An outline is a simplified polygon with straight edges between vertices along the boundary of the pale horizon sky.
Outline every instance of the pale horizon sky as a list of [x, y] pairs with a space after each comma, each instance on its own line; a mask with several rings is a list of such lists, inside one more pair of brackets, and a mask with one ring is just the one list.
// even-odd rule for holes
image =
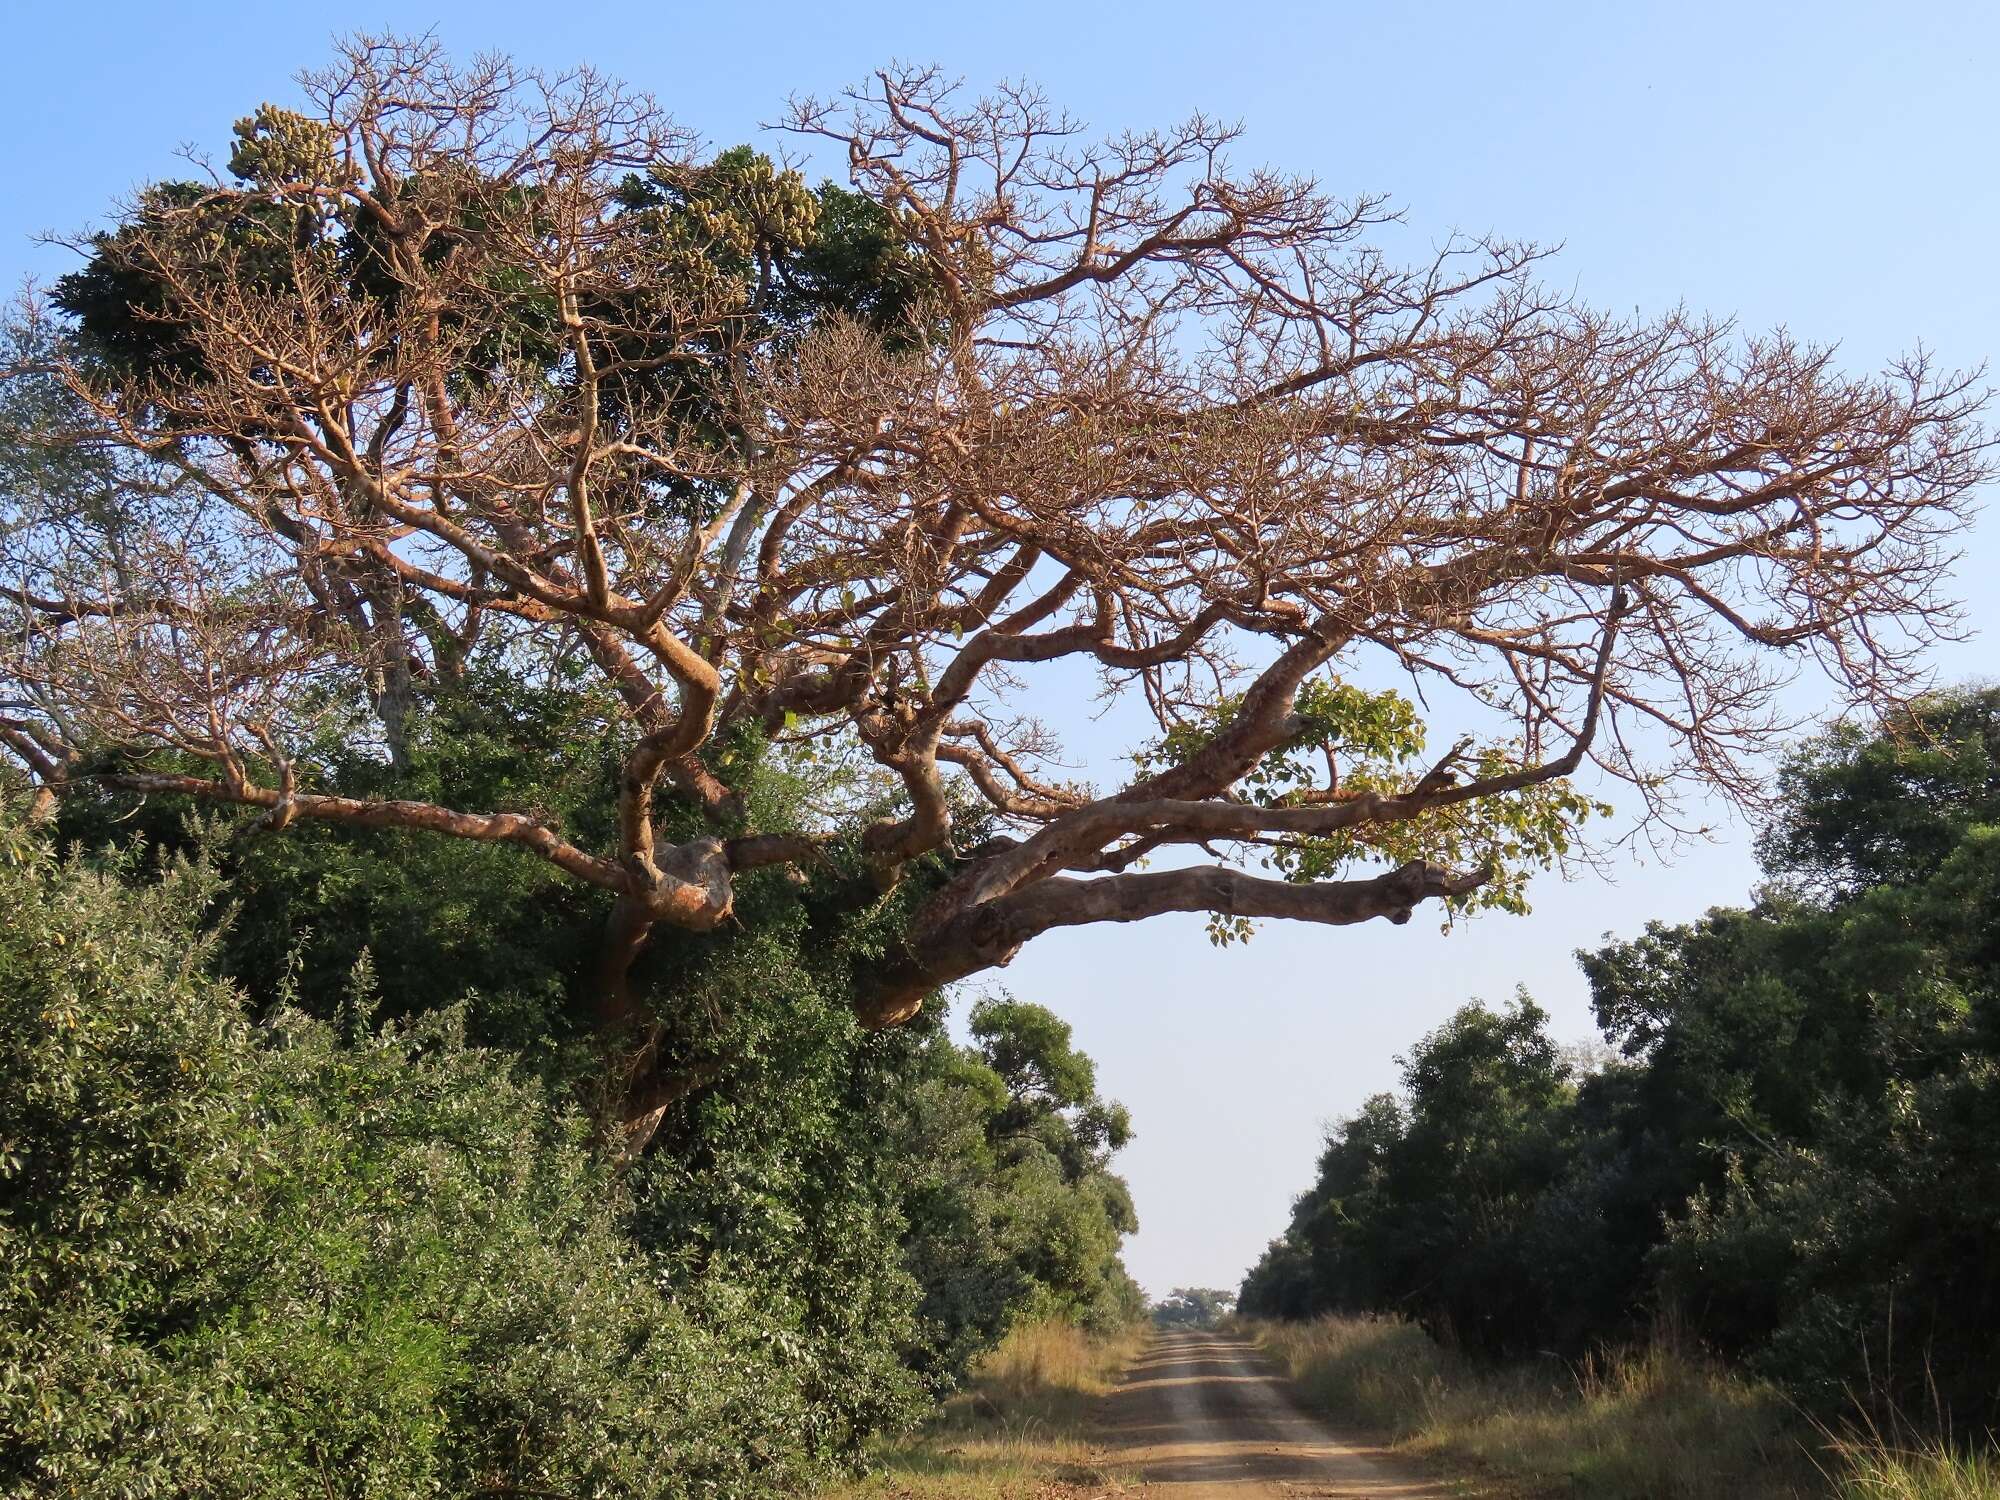
[[[748, 6], [369, 0], [331, 14], [229, 1], [16, 8], [13, 83], [0, 102], [0, 276], [58, 275], [71, 261], [32, 236], [101, 222], [114, 199], [177, 169], [176, 146], [223, 147], [231, 122], [263, 101], [292, 98], [291, 74], [325, 61], [336, 32], [433, 30], [458, 55], [497, 49], [546, 67], [588, 62], [648, 89], [713, 144], [792, 145], [759, 134], [792, 92], [828, 93], [892, 59], [933, 62], [976, 85], [1025, 77], [1101, 132], [1169, 122], [1196, 109], [1247, 125], [1237, 160], [1316, 174], [1334, 192], [1388, 191], [1423, 242], [1462, 228], [1564, 245], [1551, 275], [1613, 311], [1690, 307], [1840, 345], [1844, 364], [1865, 371], [1922, 342], [1947, 366], [1980, 365], [2000, 349], [2000, 197], [1988, 107], [2000, 58], [2000, 8], [1976, 4], [1273, 4], [918, 6], [896, 3]], [[1621, 856], [1609, 878], [1538, 882], [1530, 917], [1486, 916], [1441, 936], [1435, 920], [1337, 930], [1265, 925], [1249, 946], [1215, 951], [1196, 917], [1050, 934], [996, 979], [1070, 1018], [1108, 1093], [1131, 1106], [1138, 1137], [1121, 1159], [1143, 1222], [1127, 1264], [1156, 1296], [1176, 1285], [1234, 1286], [1309, 1181], [1323, 1126], [1396, 1080], [1395, 1056], [1470, 997], [1501, 1001], [1525, 983], [1568, 1041], [1594, 1034], [1574, 949], [1744, 899], [1756, 877], [1747, 829], [1725, 820], [1717, 840], [1664, 863]], [[1976, 632], [2000, 623], [2000, 521], [1988, 518], [1969, 538], [1957, 588]], [[1989, 673], [1984, 634], [1937, 656], [1945, 682]]]

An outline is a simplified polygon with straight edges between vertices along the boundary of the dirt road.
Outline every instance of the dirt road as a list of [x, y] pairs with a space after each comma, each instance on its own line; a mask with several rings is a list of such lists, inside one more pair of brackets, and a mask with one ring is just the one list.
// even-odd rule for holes
[[1162, 1334], [1105, 1401], [1101, 1434], [1107, 1465], [1121, 1483], [1158, 1500], [1249, 1500], [1253, 1497], [1353, 1497], [1357, 1500], [1443, 1500], [1455, 1491], [1378, 1448], [1343, 1437], [1295, 1408], [1271, 1366], [1247, 1340], [1202, 1332]]

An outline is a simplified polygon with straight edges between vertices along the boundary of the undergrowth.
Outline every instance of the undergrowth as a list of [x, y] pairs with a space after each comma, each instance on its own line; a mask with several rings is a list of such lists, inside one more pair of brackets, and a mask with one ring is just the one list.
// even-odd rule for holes
[[1554, 1363], [1500, 1367], [1478, 1365], [1441, 1346], [1416, 1325], [1393, 1319], [1354, 1316], [1301, 1324], [1250, 1323], [1258, 1340], [1287, 1370], [1307, 1402], [1337, 1420], [1387, 1435], [1401, 1448], [1532, 1495], [1587, 1495], [1593, 1500], [1704, 1500], [2000, 1500], [2000, 1458], [1992, 1450], [1869, 1425], [1836, 1436], [1802, 1419], [1777, 1390], [1664, 1341], [1572, 1368]]
[[1149, 1337], [1141, 1327], [1114, 1337], [1093, 1337], [1060, 1320], [1018, 1325], [975, 1369], [972, 1380], [931, 1419], [907, 1436], [883, 1442], [872, 1451], [872, 1470], [865, 1479], [835, 1492], [828, 1500], [1048, 1500], [1051, 1496], [1101, 1494], [1106, 1478], [1095, 1464], [1088, 1436], [1092, 1408]]
[[[1805, 1440], [1812, 1436], [1778, 1392], [1662, 1343], [1574, 1368], [1555, 1363], [1495, 1368], [1480, 1367], [1442, 1347], [1412, 1323], [1377, 1318], [1329, 1318], [1306, 1324], [1253, 1324], [1258, 1340], [1291, 1375], [1307, 1402], [1338, 1420], [1380, 1432], [1406, 1450], [1534, 1495], [1586, 1494], [1594, 1500], [1795, 1500], [1828, 1495], [1828, 1483]], [[1900, 1497], [1904, 1491], [1854, 1491]]]
[[2000, 1459], [1991, 1451], [1960, 1450], [1934, 1437], [1887, 1435], [1872, 1429], [1861, 1437], [1839, 1440], [1831, 1444], [1836, 1461], [1833, 1467], [1836, 1500], [1993, 1500], [2000, 1495]]

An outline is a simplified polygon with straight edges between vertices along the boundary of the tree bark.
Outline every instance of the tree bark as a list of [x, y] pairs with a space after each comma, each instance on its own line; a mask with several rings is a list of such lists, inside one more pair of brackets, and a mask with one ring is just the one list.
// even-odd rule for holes
[[1297, 884], [1261, 878], [1225, 866], [1206, 866], [1087, 879], [1051, 876], [1007, 898], [970, 907], [916, 940], [902, 959], [873, 974], [856, 997], [856, 1015], [863, 1025], [875, 1030], [909, 1021], [937, 988], [989, 968], [1003, 967], [1034, 937], [1058, 927], [1141, 920], [1168, 912], [1203, 912], [1248, 918], [1286, 918], [1339, 927], [1381, 918], [1403, 925], [1422, 901], [1468, 894], [1491, 878], [1488, 871], [1458, 872], [1422, 861], [1411, 861], [1390, 872], [1364, 879]]

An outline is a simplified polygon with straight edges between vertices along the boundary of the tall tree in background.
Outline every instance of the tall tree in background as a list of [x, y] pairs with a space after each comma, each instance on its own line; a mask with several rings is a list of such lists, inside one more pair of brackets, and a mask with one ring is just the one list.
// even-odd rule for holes
[[[1226, 160], [1234, 132], [1203, 119], [1095, 143], [1030, 90], [969, 99], [929, 71], [888, 70], [836, 104], [801, 103], [790, 126], [842, 152], [851, 187], [818, 191], [746, 151], [704, 162], [652, 101], [588, 72], [545, 78], [493, 60], [458, 68], [429, 43], [359, 40], [306, 83], [304, 113], [264, 106], [239, 125], [226, 173], [146, 191], [17, 333], [11, 406], [32, 444], [4, 500], [5, 744], [49, 800], [116, 790], [260, 808], [271, 830], [315, 822], [509, 844], [609, 898], [593, 986], [631, 1139], [642, 1143], [688, 1080], [661, 1066], [631, 965], [661, 934], [704, 934], [743, 909], [746, 881], [788, 878], [836, 886], [879, 911], [884, 932], [852, 995], [868, 1025], [905, 1021], [937, 986], [1002, 964], [1050, 928], [1166, 914], [1404, 922], [1422, 901], [1518, 906], [1527, 870], [1562, 858], [1590, 804], [1565, 782], [1588, 761], [1640, 788], [1648, 818], [1672, 818], [1679, 789], [1750, 793], [1790, 661], [1814, 660], [1856, 700], [1903, 693], [1924, 643], [1951, 622], [1939, 578], [1986, 460], [1970, 383], [1910, 359], [1869, 380], [1839, 373], [1827, 351], [1685, 315], [1617, 320], [1537, 284], [1534, 247], [1479, 238], [1401, 267], [1372, 244], [1388, 207]], [[576, 813], [332, 789], [328, 745], [402, 765], [409, 716], [432, 692], [480, 688], [582, 671], [602, 684], [605, 770], [597, 803]], [[1049, 678], [1083, 664], [1158, 722], [1124, 785], [1085, 786], [1058, 774]], [[1341, 680], [1370, 654], [1511, 720], [1510, 735], [1426, 755], [1411, 706]], [[822, 794], [767, 823], [744, 765], [816, 766]]]
[[1131, 1139], [1125, 1108], [1097, 1096], [1094, 1061], [1075, 1047], [1069, 1025], [1044, 1007], [1008, 998], [991, 998], [974, 1005], [968, 1021], [973, 1044], [962, 1048], [934, 1029], [885, 1110], [885, 1157], [905, 1164], [902, 1198], [909, 1221], [905, 1256], [923, 1291], [916, 1313], [930, 1341], [922, 1369], [934, 1378], [955, 1378], [1016, 1321], [1054, 1317], [1100, 1332], [1132, 1323], [1143, 1313], [1144, 1295], [1118, 1261], [1121, 1239], [1138, 1227], [1128, 1187], [1110, 1168], [1111, 1157]]
[[1177, 1287], [1153, 1307], [1153, 1319], [1162, 1328], [1204, 1328], [1213, 1326], [1233, 1311], [1237, 1298], [1235, 1291], [1224, 1289]]

